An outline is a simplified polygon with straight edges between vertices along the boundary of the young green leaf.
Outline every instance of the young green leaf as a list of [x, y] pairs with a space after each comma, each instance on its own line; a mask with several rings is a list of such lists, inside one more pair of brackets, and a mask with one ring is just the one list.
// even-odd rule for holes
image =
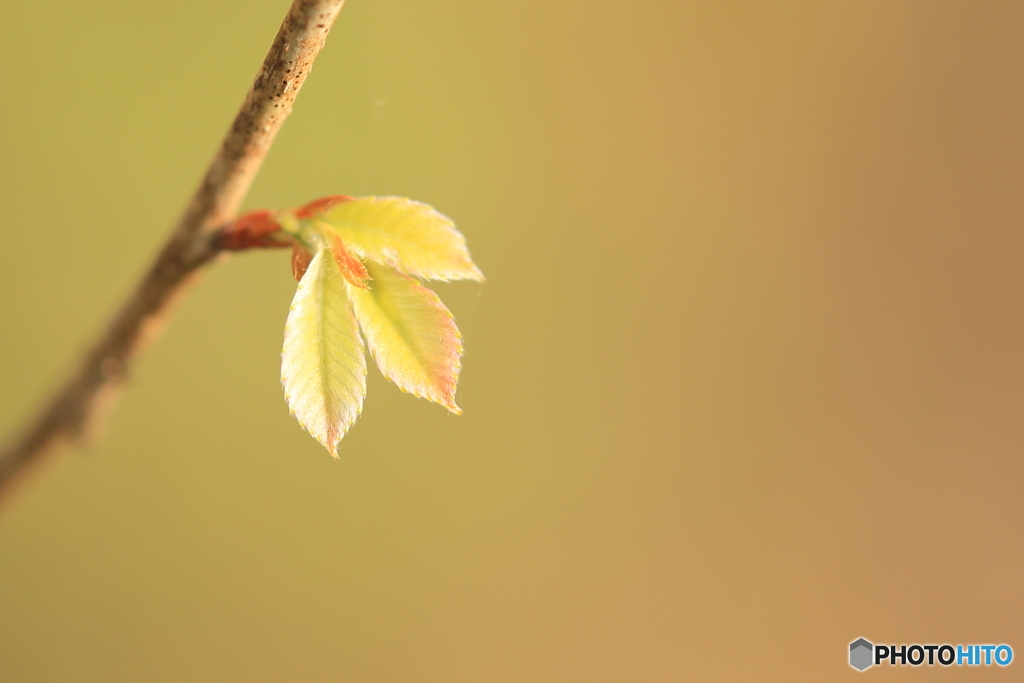
[[282, 361], [282, 380], [286, 399], [291, 411], [302, 425], [336, 458], [337, 445], [361, 412], [366, 390], [366, 366], [364, 348], [347, 291], [346, 282], [330, 249], [325, 246], [318, 250], [301, 277], [286, 324]]
[[327, 198], [300, 208], [302, 217], [308, 216], [313, 223], [323, 223], [337, 231], [343, 241], [357, 256], [390, 266], [404, 273], [425, 279], [446, 280], [484, 280], [483, 275], [471, 260], [464, 238], [450, 219], [425, 204], [400, 197], [379, 197], [349, 198]]
[[274, 246], [293, 246], [292, 272], [300, 281], [286, 330], [281, 377], [292, 414], [337, 458], [337, 445], [359, 414], [365, 394], [366, 365], [363, 338], [384, 375], [404, 391], [438, 403], [457, 415], [462, 412], [454, 401], [461, 364], [462, 338], [449, 311], [432, 291], [422, 286], [416, 278], [450, 280], [462, 279], [483, 280], [483, 275], [471, 260], [464, 239], [449, 219], [425, 204], [401, 198], [332, 195], [289, 210], [263, 213], [239, 224], [240, 241], [257, 243], [272, 222]]
[[367, 290], [350, 287], [349, 291], [355, 312], [370, 351], [384, 376], [404, 391], [440, 404], [455, 414], [462, 412], [454, 400], [463, 347], [461, 335], [450, 313], [434, 292], [420, 285], [416, 280], [389, 267], [369, 262], [366, 266], [371, 278], [371, 287]]

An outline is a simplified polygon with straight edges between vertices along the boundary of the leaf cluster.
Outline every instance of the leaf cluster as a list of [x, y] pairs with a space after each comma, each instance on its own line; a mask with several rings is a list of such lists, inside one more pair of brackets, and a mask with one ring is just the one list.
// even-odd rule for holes
[[464, 239], [451, 220], [426, 204], [398, 197], [349, 197], [336, 194], [284, 212], [256, 211], [241, 217], [226, 230], [221, 240], [225, 249], [240, 249], [255, 246], [292, 246], [292, 271], [299, 283], [285, 326], [281, 377], [287, 403], [300, 424], [337, 458], [337, 446], [361, 412], [366, 393], [366, 348], [385, 377], [404, 391], [439, 404], [460, 415], [455, 396], [463, 349], [462, 337], [448, 308], [420, 280], [483, 280], [483, 275], [471, 259]]

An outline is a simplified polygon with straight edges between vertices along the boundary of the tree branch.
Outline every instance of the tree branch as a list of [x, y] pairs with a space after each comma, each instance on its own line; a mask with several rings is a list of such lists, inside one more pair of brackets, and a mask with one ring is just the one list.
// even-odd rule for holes
[[149, 270], [73, 372], [16, 441], [0, 453], [0, 500], [5, 500], [25, 473], [62, 448], [74, 445], [93, 430], [102, 412], [117, 394], [137, 353], [151, 340], [168, 315], [172, 303], [195, 278], [198, 270], [223, 251], [218, 232], [236, 213], [309, 72], [345, 0], [294, 0], [253, 84], [200, 185]]

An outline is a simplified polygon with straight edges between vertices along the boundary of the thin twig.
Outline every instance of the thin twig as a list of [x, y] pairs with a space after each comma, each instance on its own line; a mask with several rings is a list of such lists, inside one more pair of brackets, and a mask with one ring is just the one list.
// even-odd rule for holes
[[131, 363], [164, 321], [173, 302], [202, 267], [221, 252], [216, 233], [236, 213], [326, 39], [344, 0], [294, 0], [251, 88], [195, 194], [151, 267], [68, 379], [17, 439], [0, 454], [0, 500], [6, 499], [24, 473], [64, 447], [74, 445], [95, 427], [104, 406], [109, 405], [124, 381]]

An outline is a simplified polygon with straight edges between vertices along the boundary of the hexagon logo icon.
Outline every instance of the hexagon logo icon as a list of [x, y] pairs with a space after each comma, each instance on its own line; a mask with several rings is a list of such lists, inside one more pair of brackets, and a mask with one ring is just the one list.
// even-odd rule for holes
[[864, 638], [860, 638], [850, 644], [849, 661], [850, 666], [862, 672], [873, 664], [873, 644]]

